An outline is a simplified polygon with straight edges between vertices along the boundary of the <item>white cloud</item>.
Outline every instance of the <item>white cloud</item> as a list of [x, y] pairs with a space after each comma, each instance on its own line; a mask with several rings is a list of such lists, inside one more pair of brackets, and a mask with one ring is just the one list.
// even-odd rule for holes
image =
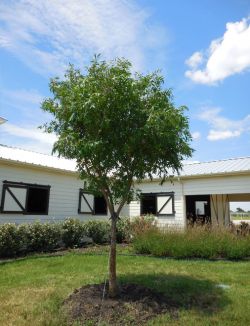
[[1, 89], [0, 94], [0, 103], [1, 113], [4, 117], [10, 121], [14, 120], [18, 122], [19, 125], [23, 124], [34, 125], [36, 126], [49, 119], [49, 114], [45, 113], [40, 109], [41, 103], [44, 97], [41, 93], [34, 89]]
[[64, 0], [45, 0], [41, 1], [33, 0], [22, 0], [16, 1], [2, 0], [0, 6], [0, 20], [3, 24], [0, 30], [0, 46], [5, 47], [31, 68], [42, 75], [62, 74], [69, 62], [82, 67], [94, 53], [101, 53], [108, 59], [120, 56], [124, 56], [132, 61], [137, 70], [146, 67], [145, 54], [147, 49], [157, 54], [166, 42], [166, 33], [162, 27], [149, 25], [147, 21], [149, 14], [136, 5], [134, 1], [110, 0], [76, 0], [72, 1]]
[[16, 146], [22, 148], [28, 149], [43, 153], [50, 154], [52, 150], [52, 147], [57, 138], [54, 134], [49, 134], [45, 133], [38, 129], [31, 126], [27, 126], [21, 127], [17, 125], [6, 122], [8, 123], [1, 125], [0, 132], [0, 142], [6, 145]]
[[[186, 62], [191, 69], [186, 71], [185, 76], [197, 83], [213, 85], [232, 75], [246, 71], [250, 69], [250, 26], [249, 19], [244, 18], [238, 22], [231, 22], [226, 24], [226, 30], [223, 37], [212, 41], [207, 52], [195, 52]], [[205, 61], [205, 67], [201, 64]]]
[[193, 132], [192, 135], [193, 140], [197, 140], [201, 138], [201, 133], [197, 131], [195, 132]]
[[2, 89], [1, 91], [1, 95], [10, 101], [15, 102], [28, 104], [35, 105], [39, 106], [41, 103], [43, 99], [43, 96], [36, 90], [32, 89], [26, 90], [28, 89], [15, 89], [17, 90], [9, 89]]
[[190, 58], [185, 61], [185, 62], [189, 67], [194, 69], [198, 67], [202, 62], [203, 61], [203, 57], [201, 52], [195, 52]]
[[210, 130], [208, 135], [207, 139], [211, 141], [222, 140], [230, 138], [239, 137], [241, 135], [241, 131], [238, 130], [234, 131], [229, 130], [223, 131]]
[[244, 118], [240, 120], [232, 120], [225, 117], [221, 115], [221, 108], [203, 108], [203, 110], [198, 116], [199, 119], [208, 123], [211, 128], [207, 137], [208, 140], [212, 141], [223, 140], [231, 138], [239, 137], [244, 133], [250, 131], [250, 115], [248, 115]]

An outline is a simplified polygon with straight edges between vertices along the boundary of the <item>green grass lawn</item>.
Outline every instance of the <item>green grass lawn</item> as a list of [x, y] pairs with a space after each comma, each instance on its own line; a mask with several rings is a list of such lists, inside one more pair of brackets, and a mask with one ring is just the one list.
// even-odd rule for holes
[[[179, 313], [173, 317], [167, 314], [149, 322], [150, 325], [250, 325], [250, 262], [187, 260], [162, 259], [150, 257], [133, 256], [118, 256], [118, 274], [121, 282], [130, 282], [139, 283], [163, 292], [173, 300], [178, 308]], [[0, 325], [51, 325], [66, 325], [61, 309], [62, 302], [74, 289], [86, 284], [103, 282], [107, 269], [108, 256], [91, 253], [70, 252], [62, 256], [35, 256], [13, 261], [0, 263]], [[223, 284], [230, 286], [223, 289], [217, 285]]]

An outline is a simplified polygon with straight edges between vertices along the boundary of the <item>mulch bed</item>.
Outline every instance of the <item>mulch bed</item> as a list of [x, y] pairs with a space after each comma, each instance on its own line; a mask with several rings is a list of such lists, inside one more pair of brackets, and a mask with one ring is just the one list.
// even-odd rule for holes
[[109, 298], [106, 291], [103, 299], [104, 284], [95, 284], [93, 285], [88, 285], [75, 290], [64, 302], [64, 311], [66, 311], [69, 326], [70, 325], [77, 321], [83, 325], [113, 325], [117, 326], [138, 325], [145, 325], [147, 321], [161, 314], [168, 312], [171, 316], [174, 319], [178, 318], [178, 312], [173, 303], [170, 302], [164, 295], [153, 290], [140, 285], [132, 284], [123, 284], [120, 288], [120, 295], [116, 298]]

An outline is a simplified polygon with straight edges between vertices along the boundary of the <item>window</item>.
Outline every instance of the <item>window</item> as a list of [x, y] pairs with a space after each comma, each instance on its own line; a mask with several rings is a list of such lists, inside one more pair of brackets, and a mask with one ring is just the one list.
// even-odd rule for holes
[[151, 214], [156, 215], [157, 210], [156, 206], [156, 196], [154, 195], [147, 194], [143, 194], [141, 200], [141, 215]]
[[206, 207], [207, 204], [208, 206], [208, 202], [206, 201], [195, 201], [195, 207], [196, 215], [205, 215]]
[[26, 214], [41, 215], [48, 215], [49, 200], [50, 186], [39, 185], [35, 184], [31, 184], [15, 182], [3, 181], [3, 187], [1, 205], [1, 212], [13, 214], [14, 213]]
[[83, 190], [84, 189], [80, 189], [79, 194], [79, 200], [78, 213], [81, 214], [103, 215], [107, 215], [107, 207], [106, 202], [103, 196], [95, 196], [92, 194]]
[[175, 214], [174, 207], [174, 193], [172, 192], [170, 193], [154, 193], [142, 194], [141, 197], [141, 215], [150, 214], [156, 215], [159, 216], [172, 216]]

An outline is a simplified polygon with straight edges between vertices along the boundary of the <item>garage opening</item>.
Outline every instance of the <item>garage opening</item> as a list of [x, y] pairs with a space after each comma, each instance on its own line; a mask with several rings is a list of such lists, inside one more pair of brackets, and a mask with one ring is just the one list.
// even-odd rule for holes
[[244, 221], [245, 222], [250, 223], [250, 194], [230, 194], [229, 197], [230, 217], [230, 221], [235, 223], [236, 224], [240, 223]]

